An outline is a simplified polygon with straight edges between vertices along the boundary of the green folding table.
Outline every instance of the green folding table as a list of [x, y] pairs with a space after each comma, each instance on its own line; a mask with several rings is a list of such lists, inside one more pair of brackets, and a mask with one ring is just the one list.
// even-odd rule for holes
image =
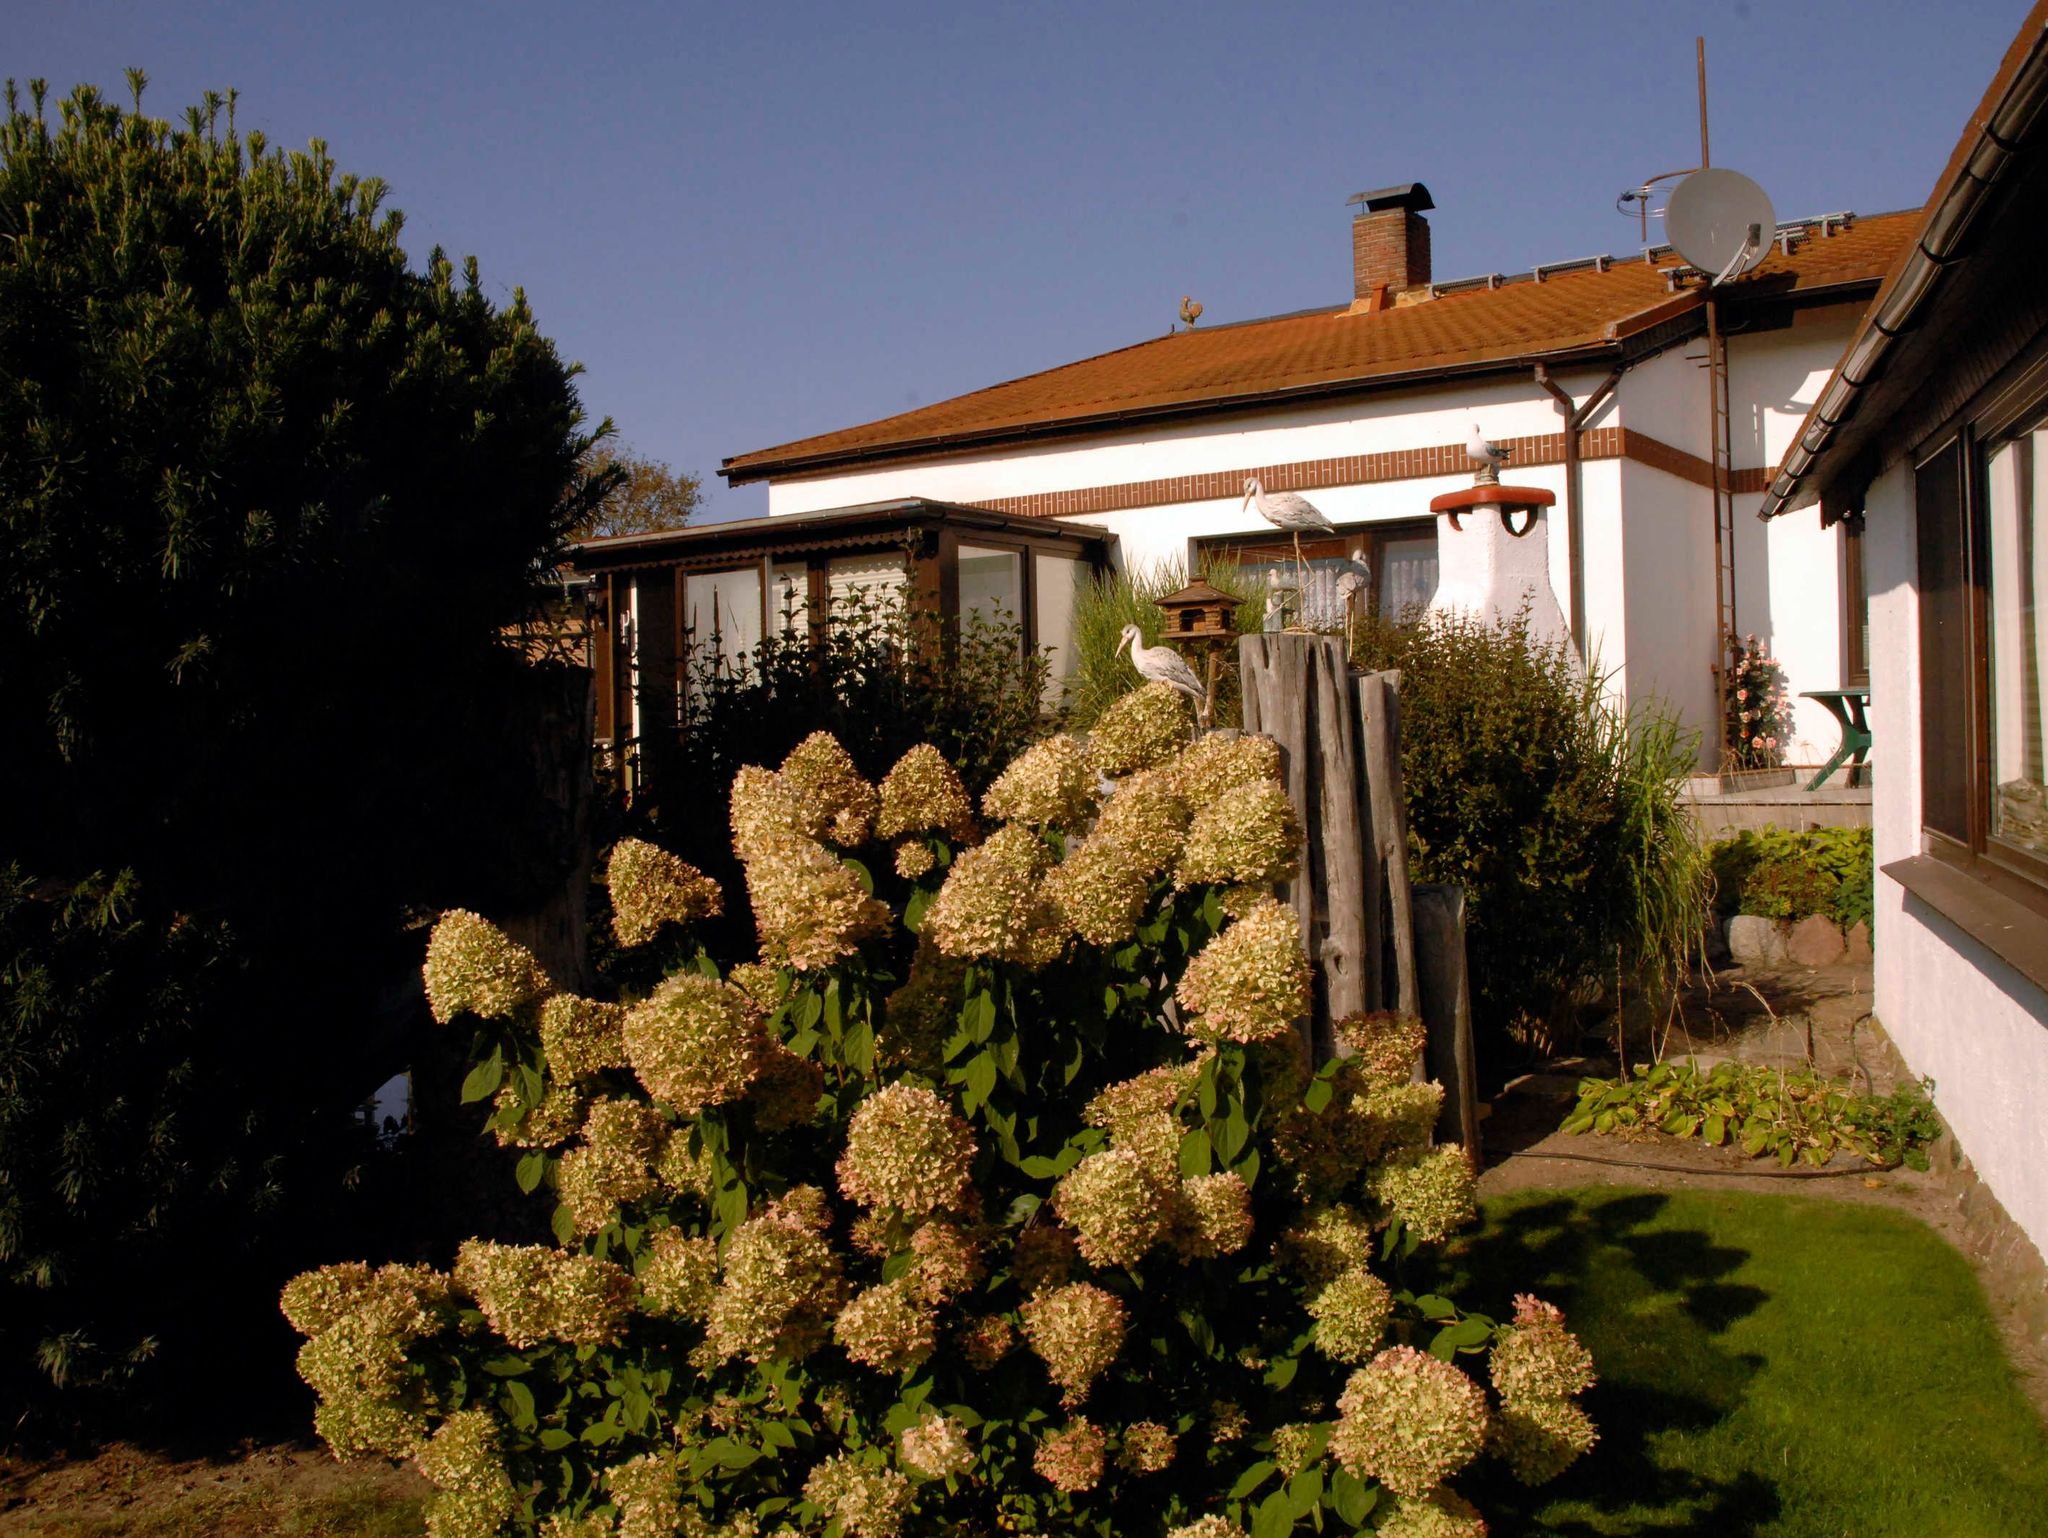
[[1835, 690], [1805, 691], [1801, 697], [1815, 700], [1832, 714], [1840, 727], [1841, 741], [1839, 749], [1807, 786], [1807, 790], [1817, 790], [1847, 760], [1853, 768], [1862, 766], [1873, 741], [1867, 718], [1870, 689], [1864, 687]]

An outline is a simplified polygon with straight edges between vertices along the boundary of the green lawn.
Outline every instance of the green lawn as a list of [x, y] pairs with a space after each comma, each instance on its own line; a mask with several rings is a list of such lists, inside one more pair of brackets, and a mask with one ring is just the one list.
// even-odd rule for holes
[[1603, 1433], [1594, 1453], [1551, 1485], [1532, 1492], [1491, 1473], [1467, 1485], [1496, 1534], [1705, 1534], [1762, 1538], [2005, 1538], [2048, 1533], [2048, 1434], [2014, 1382], [1976, 1280], [1963, 1258], [1923, 1224], [1895, 1211], [1796, 1196], [1603, 1190], [1528, 1192], [1486, 1203], [1483, 1228], [1440, 1265], [1440, 1278], [1479, 1308], [1504, 1308], [1512, 1290], [1531, 1290], [1559, 1305], [1593, 1352], [1603, 1378], [1586, 1400]]

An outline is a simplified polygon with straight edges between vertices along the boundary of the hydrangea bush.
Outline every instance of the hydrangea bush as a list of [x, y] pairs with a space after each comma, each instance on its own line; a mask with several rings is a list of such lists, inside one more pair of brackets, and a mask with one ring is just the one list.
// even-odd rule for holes
[[[1461, 1149], [1429, 1146], [1442, 1090], [1413, 1080], [1422, 1028], [1404, 1016], [1358, 1016], [1339, 1024], [1346, 1055], [1318, 1065], [1301, 1044], [1311, 980], [1292, 912], [1273, 898], [1299, 837], [1269, 739], [1191, 734], [1187, 715], [1153, 685], [1106, 712], [1086, 744], [1055, 736], [1021, 755], [975, 808], [942, 757], [920, 747], [873, 787], [823, 734], [734, 782], [730, 819], [759, 931], [759, 955], [725, 967], [704, 953], [642, 998], [602, 1003], [557, 992], [529, 954], [474, 914], [448, 913], [435, 928], [424, 970], [435, 1017], [476, 1027], [466, 1098], [492, 1102], [489, 1130], [519, 1149], [518, 1184], [554, 1201], [555, 1247], [465, 1243], [451, 1272], [338, 1264], [293, 1280], [282, 1298], [335, 1453], [413, 1457], [436, 1487], [428, 1525], [435, 1538], [800, 1534], [845, 1538], [1008, 1532], [1280, 1538], [1299, 1523], [1411, 1535], [1480, 1535], [1484, 1521], [1446, 1482], [1488, 1452], [1532, 1482], [1552, 1477], [1594, 1441], [1578, 1398], [1592, 1366], [1554, 1308], [1524, 1296], [1504, 1323], [1402, 1286], [1402, 1261], [1473, 1218], [1473, 1173]], [[609, 865], [620, 942], [642, 943], [716, 912], [720, 894], [657, 848], [624, 846]]]

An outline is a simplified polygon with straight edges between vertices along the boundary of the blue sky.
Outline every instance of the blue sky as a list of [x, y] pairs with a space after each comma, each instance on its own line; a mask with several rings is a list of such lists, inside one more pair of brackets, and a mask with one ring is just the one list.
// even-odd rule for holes
[[1707, 36], [1713, 160], [1759, 178], [1783, 217], [1844, 209], [1872, 213], [1921, 203], [2027, 8], [2020, 0], [1452, 4], [564, 4], [362, 0], [320, 5], [0, 0], [0, 74], [120, 90], [126, 65], [150, 71], [149, 107], [171, 115], [210, 87], [239, 89], [241, 123], [289, 146], [322, 136], [344, 168], [388, 180], [415, 259], [435, 243], [480, 257], [487, 283], [525, 286], [545, 330], [586, 369], [583, 400], [637, 448], [705, 478], [714, 517], [764, 511], [760, 487], [727, 491], [714, 473], [722, 457], [881, 416], [1166, 331], [1186, 291], [1218, 322], [1349, 300], [1348, 195], [1408, 179], [1431, 187], [1435, 273], [1444, 278], [1638, 247], [1637, 226], [1613, 210], [1622, 187], [1697, 159], [1693, 37]]

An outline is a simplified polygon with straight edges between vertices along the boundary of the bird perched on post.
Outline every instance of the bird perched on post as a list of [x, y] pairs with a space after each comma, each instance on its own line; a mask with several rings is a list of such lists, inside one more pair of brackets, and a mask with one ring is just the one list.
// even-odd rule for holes
[[1135, 623], [1122, 626], [1117, 650], [1121, 651], [1128, 647], [1133, 665], [1140, 676], [1149, 681], [1162, 681], [1188, 695], [1201, 707], [1206, 694], [1203, 684], [1187, 661], [1176, 651], [1166, 646], [1149, 647], [1142, 644], [1142, 631]]
[[1474, 424], [1467, 446], [1467, 458], [1481, 467], [1479, 474], [1482, 481], [1496, 481], [1499, 469], [1506, 463], [1512, 451], [1485, 438], [1478, 424]]
[[1298, 592], [1306, 594], [1305, 563], [1301, 554], [1300, 541], [1303, 530], [1334, 533], [1333, 526], [1324, 514], [1305, 498], [1290, 492], [1267, 493], [1258, 478], [1254, 476], [1246, 479], [1242, 506], [1254, 505], [1264, 519], [1276, 527], [1292, 534], [1297, 572]]
[[1192, 329], [1203, 313], [1204, 307], [1201, 303], [1192, 300], [1189, 296], [1184, 294], [1181, 299], [1179, 317], [1182, 323]]

